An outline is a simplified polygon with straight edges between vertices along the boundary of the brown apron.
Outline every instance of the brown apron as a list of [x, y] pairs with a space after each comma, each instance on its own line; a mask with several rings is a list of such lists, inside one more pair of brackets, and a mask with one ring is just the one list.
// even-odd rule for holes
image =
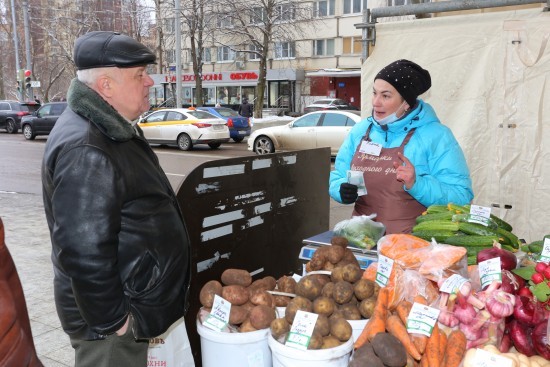
[[397, 180], [395, 174], [396, 170], [393, 166], [394, 161], [400, 162], [398, 152], [403, 153], [405, 147], [416, 129], [411, 129], [408, 133], [400, 146], [395, 148], [382, 148], [379, 156], [372, 155], [360, 152], [361, 144], [363, 140], [370, 141], [370, 125], [363, 139], [357, 147], [351, 163], [351, 170], [363, 172], [367, 194], [359, 197], [355, 204], [353, 215], [368, 215], [376, 213], [375, 221], [383, 223], [386, 227], [386, 234], [397, 233], [410, 233], [415, 223], [415, 218], [427, 209], [403, 189], [403, 183]]

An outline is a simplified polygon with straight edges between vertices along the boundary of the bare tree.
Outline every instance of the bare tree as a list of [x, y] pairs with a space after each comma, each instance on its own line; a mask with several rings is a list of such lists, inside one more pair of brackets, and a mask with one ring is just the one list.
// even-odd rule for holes
[[[227, 24], [231, 24], [230, 33], [218, 34], [216, 41], [219, 45], [231, 47], [237, 54], [245, 55], [254, 54], [259, 61], [259, 75], [257, 89], [257, 97], [254, 104], [255, 116], [262, 117], [262, 111], [264, 103], [264, 95], [267, 82], [266, 77], [269, 57], [280, 58], [292, 56], [286, 53], [295, 53], [295, 40], [305, 37], [305, 27], [310, 31], [315, 28], [316, 24], [312, 16], [311, 6], [301, 1], [295, 0], [260, 0], [243, 3], [239, 1], [225, 2], [218, 7], [217, 15]], [[291, 49], [282, 50], [279, 46], [275, 46], [275, 42], [279, 45], [286, 43]]]

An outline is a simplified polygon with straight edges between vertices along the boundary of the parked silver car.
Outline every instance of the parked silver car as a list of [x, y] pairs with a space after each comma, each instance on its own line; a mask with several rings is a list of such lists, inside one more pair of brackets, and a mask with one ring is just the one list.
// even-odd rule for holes
[[277, 150], [288, 150], [307, 149], [319, 147], [330, 147], [332, 156], [336, 155], [342, 143], [349, 132], [354, 125], [361, 120], [360, 111], [349, 111], [327, 110], [323, 111], [314, 112], [304, 115], [285, 125], [265, 128], [257, 130], [251, 134], [247, 141], [249, 150], [261, 155], [275, 152]]
[[322, 110], [358, 110], [358, 108], [350, 104], [346, 100], [335, 98], [330, 99], [324, 99], [318, 100], [304, 108], [304, 113], [307, 113]]

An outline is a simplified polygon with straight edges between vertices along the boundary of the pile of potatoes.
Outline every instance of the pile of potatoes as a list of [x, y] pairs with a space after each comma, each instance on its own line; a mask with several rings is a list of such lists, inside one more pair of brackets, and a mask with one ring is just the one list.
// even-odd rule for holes
[[226, 269], [221, 276], [221, 282], [216, 280], [212, 280], [206, 283], [201, 289], [199, 296], [200, 301], [203, 307], [206, 311], [210, 311], [214, 301], [214, 296], [217, 295], [228, 301], [231, 305], [229, 320], [229, 324], [235, 327], [241, 332], [249, 332], [267, 328], [276, 317], [275, 306], [276, 308], [275, 298], [267, 291], [276, 289], [276, 278], [269, 276], [253, 281], [249, 272], [242, 269]]
[[[331, 270], [331, 275], [319, 274], [310, 274], [305, 276], [293, 287], [287, 286], [288, 291], [297, 295], [288, 302], [285, 311], [285, 316], [274, 320], [271, 324], [271, 332], [274, 338], [284, 342], [291, 325], [298, 310], [319, 314], [308, 349], [322, 349], [336, 347], [349, 340], [352, 335], [352, 328], [347, 320], [357, 320], [370, 318], [375, 305], [379, 287], [376, 283], [362, 278], [363, 272], [352, 252], [347, 247], [348, 241], [342, 237], [334, 237], [331, 242], [331, 246], [325, 246], [318, 249], [313, 255], [311, 261], [306, 264], [306, 269], [310, 272], [321, 270]], [[280, 277], [278, 284], [291, 283], [295, 279], [283, 281]]]

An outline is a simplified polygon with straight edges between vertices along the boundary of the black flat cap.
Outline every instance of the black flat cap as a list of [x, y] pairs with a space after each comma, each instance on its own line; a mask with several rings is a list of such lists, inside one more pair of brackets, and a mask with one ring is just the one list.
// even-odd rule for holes
[[149, 64], [154, 64], [156, 59], [155, 55], [149, 48], [130, 37], [116, 32], [100, 31], [88, 32], [75, 41], [74, 54], [74, 60], [75, 64], [79, 70], [103, 67], [132, 67]]
[[400, 94], [405, 100], [412, 109], [416, 103], [417, 97], [427, 91], [431, 86], [431, 78], [429, 72], [413, 62], [405, 59], [401, 59], [393, 62], [385, 67], [376, 75], [375, 79], [381, 79], [386, 81], [392, 85]]

